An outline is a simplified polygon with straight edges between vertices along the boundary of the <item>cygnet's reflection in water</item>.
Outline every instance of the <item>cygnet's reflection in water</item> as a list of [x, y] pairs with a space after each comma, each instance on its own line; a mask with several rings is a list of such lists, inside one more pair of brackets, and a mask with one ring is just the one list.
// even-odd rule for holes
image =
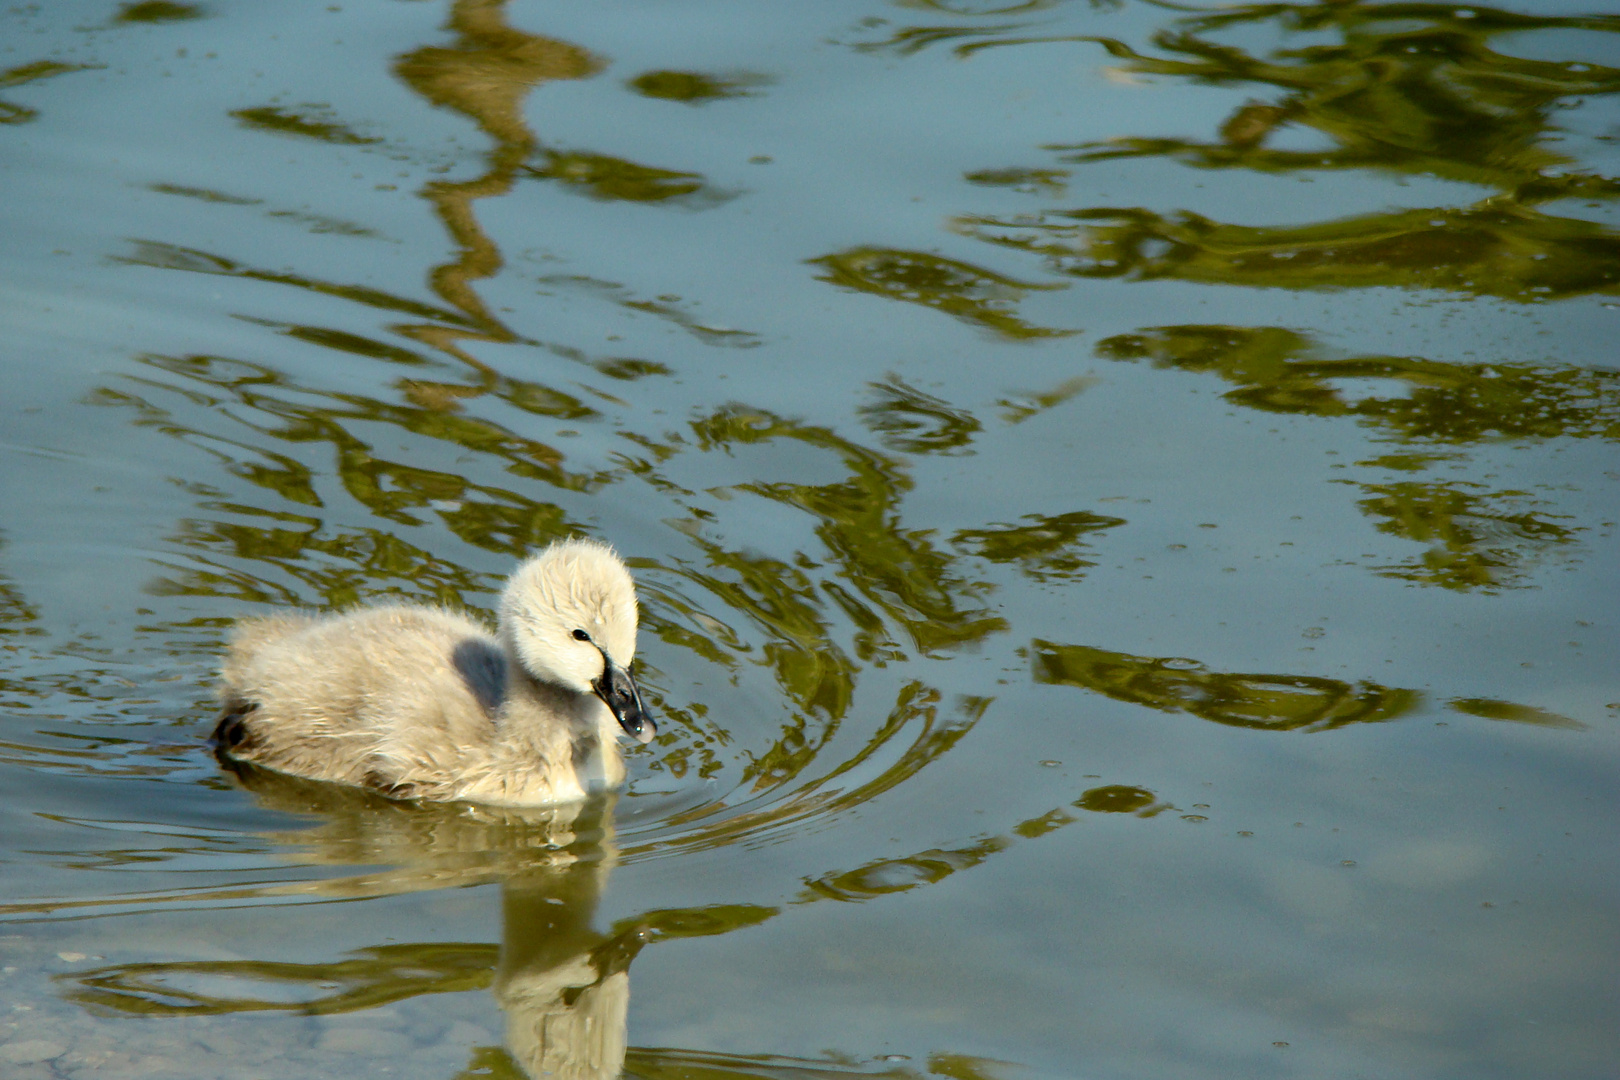
[[618, 1077], [627, 1052], [628, 966], [645, 941], [645, 931], [637, 928], [608, 939], [594, 932], [591, 924], [604, 867], [600, 863], [595, 871], [570, 869], [554, 875], [529, 875], [506, 881], [503, 891], [503, 939], [494, 992], [506, 1016], [506, 1046], [515, 1060], [532, 1078], [555, 1077], [564, 1080]]
[[[238, 763], [231, 768], [265, 808], [319, 818], [311, 828], [269, 834], [269, 838], [294, 850], [300, 865], [365, 866], [366, 872], [272, 887], [269, 895], [356, 898], [501, 881], [503, 892], [503, 938], [499, 948], [483, 943], [392, 944], [360, 949], [334, 962], [306, 964], [263, 960], [125, 964], [74, 974], [68, 996], [98, 1012], [143, 1015], [194, 1015], [276, 1010], [324, 1016], [359, 1011], [426, 994], [490, 987], [506, 1018], [506, 1046], [514, 1062], [534, 1079], [583, 1080], [618, 1077], [627, 1051], [628, 966], [648, 937], [640, 924], [603, 934], [593, 926], [598, 899], [617, 858], [612, 829], [613, 795], [548, 809], [506, 809], [461, 804], [397, 802], [361, 789], [300, 779]], [[229, 997], [187, 990], [191, 986], [218, 988], [221, 975], [243, 990]]]

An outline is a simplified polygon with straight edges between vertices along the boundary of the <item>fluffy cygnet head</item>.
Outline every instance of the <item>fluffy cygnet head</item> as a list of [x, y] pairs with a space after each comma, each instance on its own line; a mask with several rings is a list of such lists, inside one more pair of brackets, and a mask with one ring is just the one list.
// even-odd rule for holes
[[636, 648], [637, 608], [632, 577], [612, 548], [592, 540], [578, 539], [556, 542], [518, 568], [509, 579], [499, 606], [500, 631], [509, 649], [536, 679], [602, 698], [628, 734], [644, 744], [656, 734], [656, 726], [642, 704], [638, 689], [628, 670]]

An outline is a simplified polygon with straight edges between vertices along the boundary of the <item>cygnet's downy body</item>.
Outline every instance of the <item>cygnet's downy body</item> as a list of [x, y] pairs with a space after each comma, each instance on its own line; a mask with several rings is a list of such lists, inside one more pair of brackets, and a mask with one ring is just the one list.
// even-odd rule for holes
[[629, 670], [636, 648], [637, 609], [632, 576], [610, 547], [587, 539], [553, 544], [513, 572], [501, 596], [497, 635], [462, 614], [426, 607], [387, 604], [332, 616], [286, 615], [244, 620], [238, 626], [222, 671], [222, 713], [213, 737], [222, 756], [309, 778], [363, 786], [396, 796], [532, 807], [568, 802], [622, 783], [626, 771], [615, 739], [620, 730], [644, 744], [657, 733]]

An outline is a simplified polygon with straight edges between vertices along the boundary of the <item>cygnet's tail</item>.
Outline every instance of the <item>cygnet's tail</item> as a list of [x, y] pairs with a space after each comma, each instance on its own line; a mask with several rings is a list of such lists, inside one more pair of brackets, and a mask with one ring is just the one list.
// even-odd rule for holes
[[257, 707], [257, 703], [245, 696], [243, 684], [246, 671], [265, 648], [314, 624], [315, 617], [303, 614], [281, 614], [240, 620], [236, 625], [230, 639], [227, 654], [221, 669], [221, 680], [218, 690], [221, 713], [212, 736], [217, 751], [228, 751], [246, 742], [249, 734], [243, 720]]

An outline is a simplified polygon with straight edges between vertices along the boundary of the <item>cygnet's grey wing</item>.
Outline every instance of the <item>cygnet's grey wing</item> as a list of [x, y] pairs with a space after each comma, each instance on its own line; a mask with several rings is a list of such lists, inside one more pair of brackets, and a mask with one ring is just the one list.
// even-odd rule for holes
[[326, 619], [269, 627], [258, 619], [241, 627], [224, 666], [224, 713], [215, 735], [226, 755], [297, 775], [367, 786], [400, 795], [429, 794], [485, 754], [493, 731], [492, 714], [504, 691], [504, 660], [497, 644], [481, 626], [464, 617], [436, 609], [396, 606], [367, 609]]

